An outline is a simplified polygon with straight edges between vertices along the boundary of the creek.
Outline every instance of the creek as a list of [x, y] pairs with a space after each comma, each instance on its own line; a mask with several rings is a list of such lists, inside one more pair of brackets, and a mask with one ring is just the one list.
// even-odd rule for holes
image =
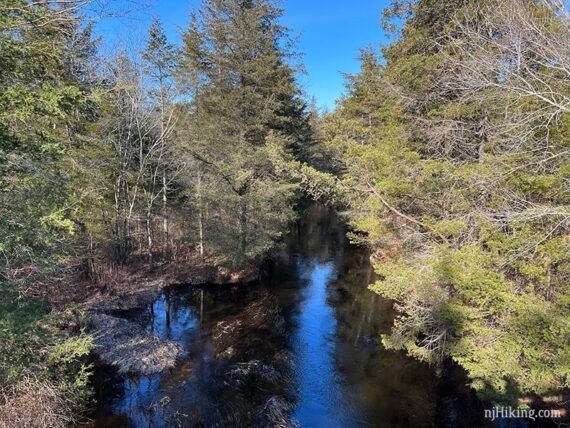
[[333, 212], [321, 206], [313, 206], [293, 228], [282, 251], [274, 260], [266, 279], [257, 284], [242, 286], [171, 287], [164, 290], [156, 301], [144, 308], [131, 311], [126, 315], [160, 338], [175, 341], [185, 352], [173, 370], [148, 377], [116, 376], [109, 370], [99, 370], [97, 385], [98, 407], [95, 419], [95, 427], [241, 427], [290, 426], [313, 427], [467, 427], [484, 426], [482, 407], [466, 384], [465, 375], [457, 368], [446, 368], [440, 376], [429, 366], [407, 357], [404, 353], [388, 351], [381, 345], [381, 334], [389, 332], [394, 315], [391, 304], [369, 290], [368, 286], [375, 278], [366, 251], [347, 243], [345, 226]]

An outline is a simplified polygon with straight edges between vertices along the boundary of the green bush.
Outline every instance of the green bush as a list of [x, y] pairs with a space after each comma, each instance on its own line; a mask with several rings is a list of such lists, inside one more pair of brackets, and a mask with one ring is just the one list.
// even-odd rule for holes
[[[39, 300], [20, 296], [16, 285], [0, 281], [0, 341], [2, 348], [0, 355], [0, 389], [12, 402], [4, 405], [13, 407], [20, 389], [17, 385], [21, 382], [29, 383], [31, 378], [40, 385], [53, 387], [53, 392], [58, 398], [52, 402], [64, 407], [57, 409], [57, 413], [67, 421], [79, 418], [84, 410], [88, 408], [92, 398], [92, 392], [90, 384], [91, 366], [85, 363], [84, 359], [94, 347], [92, 337], [82, 333], [78, 336], [65, 338], [58, 327], [63, 322], [69, 321], [66, 314], [55, 314], [51, 312], [48, 304]], [[20, 400], [24, 406], [26, 400]], [[17, 410], [11, 409], [12, 414]]]

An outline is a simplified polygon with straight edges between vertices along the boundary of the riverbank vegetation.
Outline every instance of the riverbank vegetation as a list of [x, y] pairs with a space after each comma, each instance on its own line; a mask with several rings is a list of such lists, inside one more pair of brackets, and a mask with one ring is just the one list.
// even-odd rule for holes
[[[276, 165], [280, 158], [307, 163], [314, 142], [311, 113], [296, 82], [297, 68], [293, 41], [279, 21], [282, 11], [271, 1], [206, 0], [192, 14], [180, 47], [173, 46], [167, 39], [159, 21], [154, 19], [145, 46], [121, 46], [108, 58], [98, 55], [98, 40], [92, 36], [96, 2], [7, 0], [0, 3], [0, 170], [0, 208], [1, 300], [0, 421], [11, 426], [58, 426], [71, 422], [89, 398], [88, 367], [83, 358], [92, 347], [88, 335], [65, 340], [58, 330], [61, 307], [53, 309], [47, 301], [70, 302], [94, 287], [102, 293], [114, 293], [114, 283], [134, 266], [154, 274], [165, 265], [193, 260], [231, 272], [260, 264], [279, 243], [295, 214], [295, 206], [300, 194], [300, 182], [280, 173]], [[41, 395], [35, 412], [27, 413], [30, 394]], [[71, 324], [77, 331], [79, 323], [60, 322], [59, 328]], [[22, 420], [24, 413], [35, 420]]]
[[339, 103], [337, 110], [324, 119], [327, 144], [336, 154], [335, 158], [345, 192], [350, 222], [356, 231], [352, 239], [370, 246], [379, 280], [371, 289], [395, 302], [398, 314], [390, 334], [383, 336], [384, 345], [436, 365], [449, 358], [465, 368], [480, 397], [495, 403], [511, 403], [528, 394], [555, 395], [570, 386], [570, 268], [569, 107], [568, 103], [570, 20], [563, 2], [515, 0], [511, 1], [423, 0], [396, 3], [384, 13], [386, 30], [392, 30], [397, 39], [378, 54], [372, 48], [361, 51], [361, 73], [347, 76], [347, 94]]

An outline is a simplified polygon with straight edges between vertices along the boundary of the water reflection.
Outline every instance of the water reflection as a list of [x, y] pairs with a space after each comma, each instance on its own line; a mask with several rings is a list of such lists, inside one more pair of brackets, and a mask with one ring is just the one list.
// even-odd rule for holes
[[182, 361], [169, 373], [143, 379], [103, 377], [96, 427], [221, 426], [384, 427], [482, 427], [481, 408], [464, 384], [464, 377], [439, 379], [430, 368], [398, 353], [386, 351], [380, 344], [380, 333], [388, 331], [393, 317], [390, 305], [368, 290], [367, 286], [374, 278], [365, 252], [347, 245], [344, 227], [332, 213], [321, 207], [313, 207], [293, 231], [287, 248], [276, 259], [269, 278], [261, 284], [249, 287], [170, 288], [153, 305], [132, 317], [144, 325], [149, 333], [178, 342], [186, 350]]
[[193, 340], [198, 330], [200, 322], [200, 315], [195, 308], [195, 293], [187, 294], [178, 293], [173, 289], [166, 289], [161, 295], [149, 308], [149, 319], [146, 325], [146, 331], [162, 339], [170, 339], [182, 344], [188, 343]]

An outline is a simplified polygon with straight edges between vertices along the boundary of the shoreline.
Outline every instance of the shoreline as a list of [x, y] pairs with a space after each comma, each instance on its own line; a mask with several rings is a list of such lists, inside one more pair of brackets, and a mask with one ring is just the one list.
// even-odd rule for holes
[[117, 280], [112, 287], [102, 287], [89, 280], [73, 283], [74, 290], [70, 290], [63, 283], [56, 286], [57, 291], [52, 290], [47, 298], [54, 309], [60, 311], [73, 306], [74, 321], [61, 330], [61, 334], [74, 336], [84, 332], [93, 336], [95, 347], [92, 355], [96, 362], [113, 368], [120, 374], [152, 375], [171, 368], [176, 364], [182, 354], [180, 347], [172, 341], [159, 338], [145, 331], [137, 323], [127, 319], [124, 314], [129, 311], [142, 308], [153, 303], [164, 289], [172, 286], [195, 287], [220, 287], [234, 285], [246, 286], [259, 280], [262, 272], [262, 263], [258, 266], [251, 265], [234, 272], [220, 267], [216, 267], [213, 263], [199, 259], [197, 255], [190, 253], [191, 256], [183, 260], [166, 260], [156, 264], [155, 270], [150, 273], [145, 265], [135, 262], [116, 270]]

